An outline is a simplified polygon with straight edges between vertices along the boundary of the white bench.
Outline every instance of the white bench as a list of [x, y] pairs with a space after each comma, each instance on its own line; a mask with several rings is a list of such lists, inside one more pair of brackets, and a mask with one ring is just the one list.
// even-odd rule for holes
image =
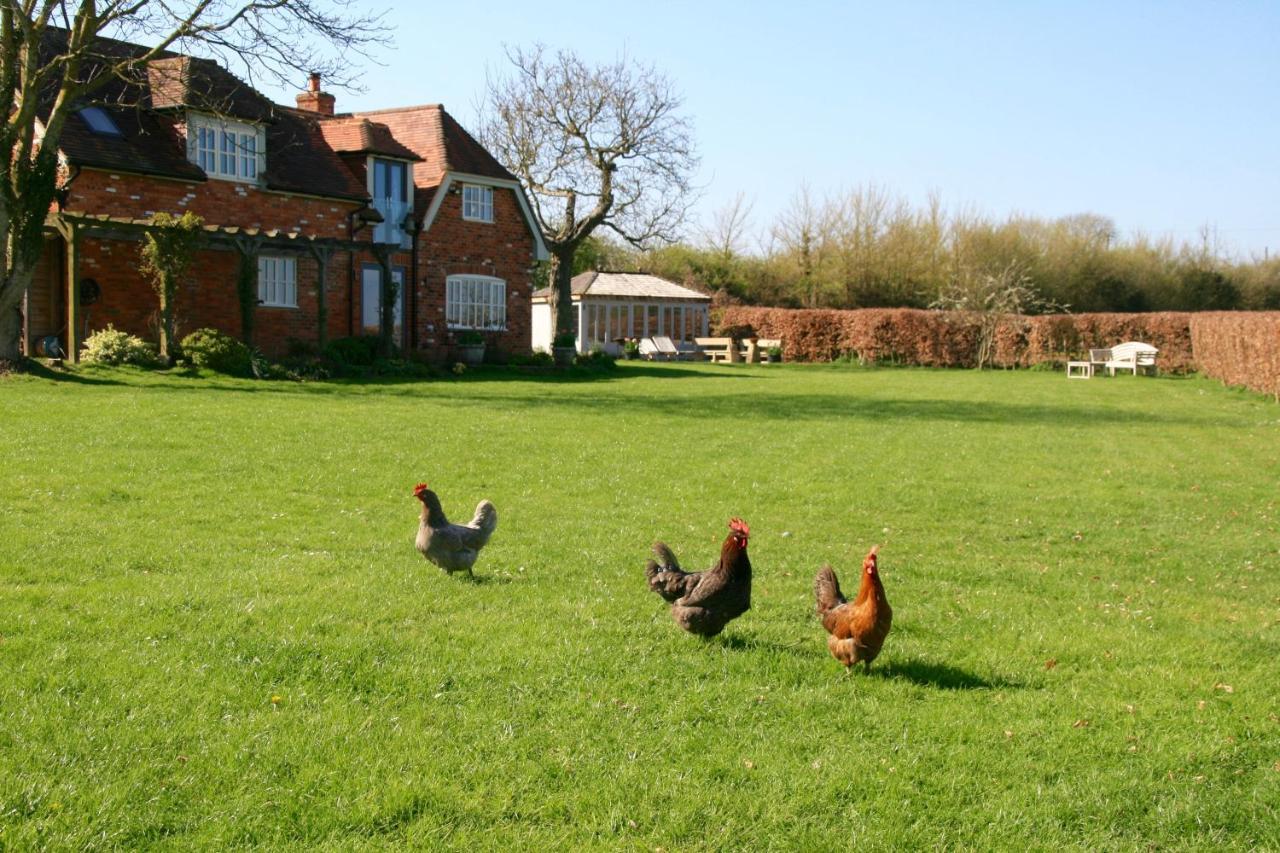
[[706, 356], [713, 362], [733, 362], [741, 360], [741, 353], [734, 345], [733, 339], [728, 337], [695, 337], [694, 341], [700, 352]]
[[1136, 377], [1140, 372], [1155, 375], [1156, 371], [1156, 357], [1159, 349], [1149, 344], [1135, 341], [1130, 341], [1115, 346], [1110, 349], [1110, 356], [1103, 364], [1110, 376], [1114, 376], [1117, 370], [1131, 370]]

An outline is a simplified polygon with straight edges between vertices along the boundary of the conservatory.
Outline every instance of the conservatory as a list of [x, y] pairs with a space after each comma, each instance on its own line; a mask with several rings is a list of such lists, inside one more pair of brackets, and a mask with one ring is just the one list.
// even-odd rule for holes
[[[621, 355], [623, 342], [657, 335], [671, 338], [676, 344], [685, 343], [691, 346], [694, 337], [708, 335], [711, 297], [650, 274], [588, 271], [574, 276], [571, 287], [577, 337], [575, 346], [580, 353], [598, 348], [615, 355]], [[550, 351], [554, 326], [550, 288], [535, 291], [532, 297], [532, 345], [535, 350]]]

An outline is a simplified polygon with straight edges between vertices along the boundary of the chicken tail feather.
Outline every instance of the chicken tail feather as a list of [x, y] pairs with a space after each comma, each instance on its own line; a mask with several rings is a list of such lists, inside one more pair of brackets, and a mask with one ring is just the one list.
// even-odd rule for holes
[[657, 559], [657, 564], [664, 569], [670, 569], [681, 570], [679, 562], [677, 558], [669, 547], [663, 542], [657, 541], [652, 545], [652, 550]]
[[482, 500], [477, 506], [469, 526], [479, 530], [482, 536], [474, 543], [474, 547], [479, 548], [485, 544], [496, 528], [498, 520], [496, 508], [493, 503], [488, 500]]
[[816, 601], [816, 609], [819, 616], [825, 616], [829, 611], [847, 602], [841, 591], [837, 577], [830, 565], [824, 565], [815, 576], [814, 589]]
[[651, 559], [646, 562], [645, 573], [649, 588], [668, 602], [673, 602], [685, 594], [690, 576], [680, 569], [678, 562], [668, 546], [661, 542], [655, 542], [652, 550], [661, 563]]

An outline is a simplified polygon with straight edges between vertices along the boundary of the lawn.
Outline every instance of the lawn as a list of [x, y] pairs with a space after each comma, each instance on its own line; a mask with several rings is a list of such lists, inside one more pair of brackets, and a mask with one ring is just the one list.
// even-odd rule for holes
[[[612, 375], [565, 380], [503, 372], [418, 383], [266, 383], [112, 370], [0, 378], [0, 848], [200, 848], [711, 849], [1280, 847], [1280, 406], [1199, 378], [1064, 380], [1061, 374], [803, 366], [622, 366]], [[660, 536], [694, 569], [712, 562], [732, 514], [752, 525], [753, 609], [710, 642], [679, 632], [642, 578], [649, 542]], [[877, 542], [895, 627], [870, 674], [846, 673], [830, 656], [813, 613], [812, 576], [828, 560], [852, 588], [861, 556]], [[501, 521], [471, 583], [427, 565], [414, 550], [417, 481], [429, 481], [455, 517], [491, 497]]]

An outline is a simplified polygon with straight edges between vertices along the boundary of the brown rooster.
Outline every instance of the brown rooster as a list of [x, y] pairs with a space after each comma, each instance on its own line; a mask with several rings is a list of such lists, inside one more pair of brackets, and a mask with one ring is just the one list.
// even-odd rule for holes
[[418, 551], [428, 560], [451, 574], [457, 571], [466, 571], [470, 576], [479, 552], [488, 541], [497, 525], [497, 510], [489, 500], [482, 500], [477, 506], [472, 520], [467, 524], [451, 524], [445, 515], [438, 497], [425, 483], [418, 483], [414, 489], [413, 495], [422, 502], [421, 518], [415, 544]]
[[646, 575], [650, 589], [672, 604], [670, 611], [675, 622], [687, 631], [707, 638], [720, 633], [728, 622], [746, 612], [750, 607], [751, 566], [747, 553], [749, 527], [738, 517], [729, 521], [730, 533], [723, 543], [719, 562], [707, 572], [684, 573], [670, 548], [662, 542], [655, 542], [652, 549], [658, 561], [650, 559], [646, 565]]
[[848, 668], [859, 662], [863, 662], [866, 672], [879, 653], [891, 627], [892, 613], [878, 571], [877, 560], [878, 546], [874, 546], [864, 559], [862, 576], [856, 599], [850, 604], [842, 595], [836, 575], [829, 565], [824, 565], [815, 578], [816, 610], [828, 635], [828, 648], [833, 656]]

